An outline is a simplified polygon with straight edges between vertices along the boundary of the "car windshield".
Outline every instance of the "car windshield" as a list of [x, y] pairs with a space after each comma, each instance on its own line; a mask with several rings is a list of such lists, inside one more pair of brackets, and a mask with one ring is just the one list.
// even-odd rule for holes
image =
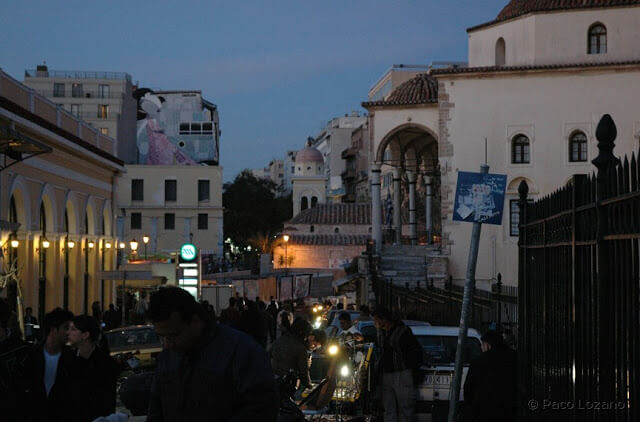
[[155, 346], [160, 347], [161, 341], [153, 328], [149, 328], [147, 329], [123, 330], [108, 332], [106, 335], [110, 348], [134, 347], [145, 346], [151, 347]]
[[[457, 336], [421, 335], [423, 336], [415, 336], [423, 348], [424, 354], [424, 364], [428, 366], [443, 365], [453, 365], [455, 362], [455, 358], [457, 342]], [[472, 337], [467, 337], [465, 343], [463, 355], [463, 364], [469, 365], [471, 361], [482, 353], [479, 340]]]

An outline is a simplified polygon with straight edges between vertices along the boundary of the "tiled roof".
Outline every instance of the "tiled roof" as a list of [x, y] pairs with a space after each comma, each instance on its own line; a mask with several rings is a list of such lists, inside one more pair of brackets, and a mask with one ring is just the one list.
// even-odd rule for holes
[[289, 244], [302, 245], [328, 245], [349, 246], [366, 245], [370, 235], [344, 234], [292, 234], [290, 237]]
[[511, 0], [500, 12], [495, 20], [469, 28], [468, 31], [472, 31], [483, 27], [518, 17], [530, 13], [536, 12], [559, 11], [575, 9], [600, 8], [640, 5], [640, 0]]
[[577, 68], [591, 68], [636, 65], [640, 65], [640, 60], [632, 60], [634, 61], [610, 62], [598, 62], [584, 63], [562, 64], [540, 65], [508, 66], [465, 67], [440, 69], [435, 69], [430, 72], [434, 75], [452, 74], [475, 73], [500, 72], [528, 71], [533, 70], [555, 70]]
[[340, 203], [338, 204], [321, 204], [301, 212], [285, 224], [287, 224], [346, 225], [371, 225], [371, 209], [370, 204], [348, 203]]
[[438, 99], [438, 85], [436, 80], [428, 74], [424, 73], [417, 75], [413, 78], [399, 85], [385, 100], [365, 102], [361, 103], [363, 107], [376, 106], [401, 105], [409, 105], [437, 103]]

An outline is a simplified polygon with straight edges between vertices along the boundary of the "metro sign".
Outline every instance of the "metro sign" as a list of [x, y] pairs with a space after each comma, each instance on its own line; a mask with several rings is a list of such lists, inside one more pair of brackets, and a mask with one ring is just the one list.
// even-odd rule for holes
[[183, 244], [180, 249], [180, 256], [183, 260], [187, 261], [191, 261], [195, 259], [197, 256], [197, 248], [192, 244]]

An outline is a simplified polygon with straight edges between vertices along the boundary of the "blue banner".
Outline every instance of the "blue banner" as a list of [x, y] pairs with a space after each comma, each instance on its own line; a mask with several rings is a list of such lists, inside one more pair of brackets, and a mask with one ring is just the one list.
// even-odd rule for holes
[[506, 175], [474, 173], [470, 172], [458, 172], [453, 220], [473, 223], [477, 222], [485, 224], [501, 225], [504, 206], [504, 200], [506, 185]]

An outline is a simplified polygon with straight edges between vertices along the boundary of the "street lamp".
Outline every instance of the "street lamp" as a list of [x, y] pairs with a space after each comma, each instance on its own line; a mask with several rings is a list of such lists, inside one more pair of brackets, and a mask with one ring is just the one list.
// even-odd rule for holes
[[88, 244], [89, 249], [93, 249], [95, 245], [96, 244], [92, 241], [89, 241]]
[[137, 250], [138, 246], [138, 242], [134, 237], [130, 242], [130, 247], [133, 253], [135, 254]]
[[68, 240], [67, 242], [67, 246], [69, 249], [73, 249], [75, 245], [75, 242], [72, 240]]
[[50, 247], [50, 243], [45, 237], [44, 240], [42, 242], [42, 248], [47, 249]]
[[112, 245], [110, 242], [106, 242], [105, 244], [105, 248], [107, 249], [111, 249]]
[[145, 261], [147, 260], [147, 245], [149, 241], [150, 240], [148, 235], [144, 235], [143, 238], [144, 247]]
[[19, 244], [19, 241], [16, 239], [12, 239], [14, 240], [11, 240], [10, 244], [13, 249], [18, 248]]
[[119, 245], [119, 249], [125, 249], [126, 245], [125, 247], [125, 242], [120, 242]]
[[287, 245], [290, 238], [289, 235], [285, 234], [283, 237], [283, 239], [285, 243], [285, 268], [288, 268], [288, 262]]

